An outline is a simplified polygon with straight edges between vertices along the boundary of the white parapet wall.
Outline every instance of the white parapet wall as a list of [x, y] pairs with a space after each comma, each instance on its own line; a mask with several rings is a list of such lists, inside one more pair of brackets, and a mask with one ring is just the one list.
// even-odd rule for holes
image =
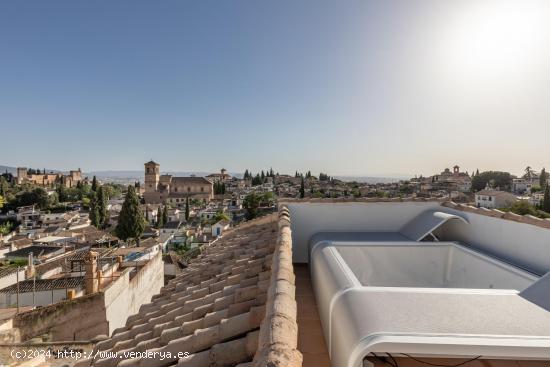
[[141, 305], [150, 302], [152, 296], [159, 293], [161, 288], [164, 284], [164, 265], [161, 252], [157, 252], [135, 275], [131, 280], [130, 277], [130, 269], [126, 269], [122, 274], [120, 278], [116, 281], [104, 291], [106, 315], [109, 326], [109, 336], [116, 329], [125, 325], [126, 321], [130, 315], [137, 314]]
[[496, 257], [532, 272], [540, 276], [550, 271], [550, 221], [491, 210], [487, 210], [450, 203], [443, 204], [436, 201], [372, 201], [368, 200], [348, 201], [324, 199], [316, 200], [289, 200], [283, 199], [278, 204], [288, 207], [292, 218], [293, 256], [294, 263], [308, 263], [308, 243], [314, 235], [320, 232], [377, 232], [400, 233], [408, 222], [426, 211], [435, 209], [442, 212], [459, 215], [467, 221], [448, 221], [434, 232], [443, 241], [458, 241], [479, 251]]
[[[514, 264], [524, 268], [539, 275], [543, 275], [550, 271], [550, 229], [528, 222], [528, 218], [507, 213], [500, 217], [494, 215], [500, 212], [472, 208], [471, 212], [444, 207], [442, 209], [447, 212], [459, 214], [466, 218], [469, 224], [465, 224], [457, 221], [446, 224], [438, 233], [442, 240], [460, 241], [478, 250]], [[514, 219], [506, 219], [509, 217]]]
[[397, 232], [415, 217], [430, 209], [440, 208], [439, 202], [341, 202], [322, 200], [318, 202], [312, 201], [290, 201], [281, 200], [279, 204], [283, 204], [289, 208], [292, 221], [293, 259], [294, 263], [308, 263], [308, 243], [312, 236], [320, 232]]

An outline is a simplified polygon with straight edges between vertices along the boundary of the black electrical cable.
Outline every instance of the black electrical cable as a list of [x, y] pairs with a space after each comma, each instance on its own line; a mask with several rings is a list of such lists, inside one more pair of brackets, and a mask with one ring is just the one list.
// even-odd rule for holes
[[393, 367], [399, 367], [399, 366], [396, 361], [392, 358], [395, 363], [391, 362], [384, 357], [379, 356], [375, 353], [373, 352], [369, 353], [371, 354], [379, 361], [385, 364], [387, 364]]
[[[421, 360], [414, 357], [408, 354], [404, 353], [396, 353], [402, 355], [403, 355], [416, 361], [417, 362], [436, 367], [458, 367], [474, 361], [479, 359], [483, 356], [480, 355], [476, 357], [460, 363], [452, 365], [441, 364], [437, 364]], [[388, 352], [387, 354], [391, 356]]]
[[386, 353], [392, 360], [394, 363], [396, 367], [399, 367], [398, 363], [394, 357], [389, 353]]

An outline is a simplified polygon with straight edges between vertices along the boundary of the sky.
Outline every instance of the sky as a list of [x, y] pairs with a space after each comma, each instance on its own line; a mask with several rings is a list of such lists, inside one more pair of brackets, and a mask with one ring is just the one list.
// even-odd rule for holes
[[519, 175], [526, 166], [550, 168], [550, 4], [548, 0], [377, 0], [277, 0], [77, 1], [0, 1], [0, 164], [58, 169], [109, 170], [142, 170], [144, 162], [153, 159], [161, 164], [161, 170], [216, 171], [225, 166], [231, 173], [272, 167], [279, 172], [310, 171], [339, 175], [372, 176], [430, 175], [457, 164], [464, 170], [506, 170]]

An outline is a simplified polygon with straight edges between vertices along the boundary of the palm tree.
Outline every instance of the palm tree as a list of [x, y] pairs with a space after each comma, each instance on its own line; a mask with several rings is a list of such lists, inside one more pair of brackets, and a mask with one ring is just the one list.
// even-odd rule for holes
[[525, 169], [525, 178], [531, 178], [531, 177], [533, 173], [532, 167], [528, 166]]

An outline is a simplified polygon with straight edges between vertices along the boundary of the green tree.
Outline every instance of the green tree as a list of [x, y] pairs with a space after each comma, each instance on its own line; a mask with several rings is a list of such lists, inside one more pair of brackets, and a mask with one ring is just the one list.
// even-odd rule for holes
[[539, 184], [541, 188], [544, 188], [547, 184], [548, 177], [548, 173], [546, 172], [545, 168], [542, 168], [539, 178]]
[[139, 207], [139, 200], [134, 185], [129, 185], [127, 192], [119, 217], [118, 223], [115, 230], [118, 237], [125, 241], [131, 239], [135, 239], [139, 244], [139, 239], [145, 228], [145, 219], [142, 212]]
[[301, 179], [300, 194], [300, 198], [304, 198], [305, 196], [305, 184], [303, 175]]
[[166, 205], [164, 205], [162, 215], [162, 219], [164, 224], [168, 222], [168, 206]]
[[252, 186], [257, 186], [262, 184], [263, 182], [261, 177], [260, 174], [257, 174], [252, 180]]
[[260, 195], [257, 194], [253, 192], [249, 194], [248, 194], [243, 201], [243, 206], [246, 210], [246, 218], [249, 220], [255, 218], [258, 214], [258, 209], [260, 205], [260, 199], [261, 201]]
[[248, 169], [246, 169], [243, 177], [244, 179], [248, 179], [250, 177], [250, 173], [249, 173]]
[[89, 217], [92, 225], [96, 227], [96, 228], [100, 228], [102, 222], [101, 221], [101, 217], [99, 211], [99, 205], [98, 198], [97, 194], [93, 193], [92, 194], [90, 198], [90, 204]]
[[159, 228], [163, 227], [164, 224], [163, 219], [163, 212], [160, 206], [159, 207], [157, 211], [157, 228]]
[[548, 213], [550, 213], [550, 185], [546, 185], [545, 192], [542, 205], [542, 210]]
[[5, 200], [3, 196], [1, 194], [0, 197], [0, 209], [4, 206], [5, 202]]
[[527, 166], [524, 171], [525, 171], [524, 177], [527, 178], [531, 178], [534, 172], [533, 171], [531, 166]]
[[91, 189], [92, 191], [96, 192], [98, 187], [98, 183], [95, 174], [93, 177]]
[[187, 196], [186, 199], [185, 213], [185, 217], [186, 221], [188, 221], [190, 216], [190, 211], [189, 196]]
[[6, 235], [10, 233], [13, 230], [14, 226], [12, 222], [6, 222], [2, 224], [0, 224], [0, 235]]
[[99, 222], [101, 227], [104, 227], [108, 218], [108, 211], [107, 209], [108, 203], [106, 190], [102, 187], [99, 187], [97, 193], [97, 205], [99, 217]]
[[7, 192], [10, 186], [7, 179], [2, 175], [1, 177], [0, 175], [0, 195], [4, 196]]
[[534, 207], [525, 200], [519, 200], [512, 204], [512, 206], [508, 209], [512, 212], [519, 215], [527, 215], [527, 214], [535, 216], [537, 215], [537, 211], [535, 207]]
[[260, 203], [261, 205], [270, 206], [274, 204], [275, 202], [275, 194], [272, 192], [266, 192], [260, 196]]
[[494, 171], [488, 171], [480, 173], [476, 173], [475, 177], [472, 180], [472, 191], [476, 192], [483, 189], [490, 183], [494, 186], [506, 191], [510, 191], [512, 181], [512, 177], [510, 173], [506, 172]]
[[43, 188], [39, 187], [35, 187], [34, 189], [26, 189], [16, 194], [13, 205], [14, 204], [15, 207], [35, 205], [45, 210], [50, 204], [50, 200], [47, 193]]
[[[123, 187], [119, 184], [105, 184], [101, 186], [105, 189], [107, 195], [107, 199], [118, 198], [122, 197], [122, 189]], [[138, 189], [137, 186], [136, 189]]]
[[212, 219], [211, 224], [214, 224], [222, 220], [230, 221], [230, 219], [228, 215], [220, 211], [216, 213], [216, 214]]

